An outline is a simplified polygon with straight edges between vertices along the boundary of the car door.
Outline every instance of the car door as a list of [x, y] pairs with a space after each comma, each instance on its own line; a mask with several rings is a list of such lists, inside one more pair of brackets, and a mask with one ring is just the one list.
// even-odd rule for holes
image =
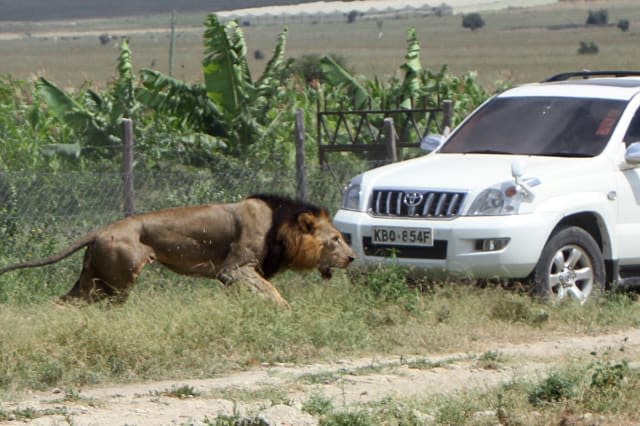
[[[631, 264], [640, 265], [640, 166], [633, 167], [624, 167], [618, 175], [617, 199], [618, 205], [617, 221], [616, 232], [618, 255], [621, 265], [627, 265]], [[635, 113], [628, 127], [623, 140], [626, 148], [633, 143], [640, 142], [640, 108], [638, 108]]]

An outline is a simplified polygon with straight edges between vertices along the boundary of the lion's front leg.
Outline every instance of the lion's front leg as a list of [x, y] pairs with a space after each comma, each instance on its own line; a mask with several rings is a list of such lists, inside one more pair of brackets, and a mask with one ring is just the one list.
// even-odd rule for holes
[[246, 284], [254, 292], [262, 294], [281, 307], [288, 309], [290, 308], [289, 303], [285, 300], [274, 286], [267, 280], [260, 275], [257, 271], [254, 264], [248, 264], [227, 270], [220, 276], [220, 280], [226, 285], [230, 285], [236, 283]]

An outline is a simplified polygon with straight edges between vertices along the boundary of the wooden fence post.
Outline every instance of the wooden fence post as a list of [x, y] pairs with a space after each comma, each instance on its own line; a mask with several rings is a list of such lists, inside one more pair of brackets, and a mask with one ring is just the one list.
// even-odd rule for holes
[[316, 102], [316, 140], [318, 148], [318, 152], [319, 162], [323, 171], [328, 169], [328, 161], [326, 157], [325, 151], [322, 144], [322, 126], [321, 122], [322, 118], [322, 106], [321, 101], [319, 95]]
[[296, 111], [295, 131], [296, 151], [296, 190], [297, 198], [304, 201], [307, 196], [305, 169], [305, 137], [304, 116], [304, 112], [301, 108]]
[[444, 133], [447, 127], [451, 130], [453, 110], [453, 102], [450, 100], [444, 100], [442, 103], [443, 116], [443, 120], [442, 131]]
[[124, 140], [123, 165], [124, 209], [124, 216], [131, 216], [134, 212], [134, 185], [133, 162], [134, 151], [133, 150], [134, 141], [133, 124], [131, 119], [123, 118]]
[[170, 45], [169, 48], [169, 55], [168, 76], [173, 77], [174, 58], [175, 38], [176, 15], [176, 11], [174, 10], [172, 11], [171, 20]]
[[385, 137], [386, 159], [388, 162], [393, 163], [398, 161], [397, 149], [396, 142], [396, 133], [394, 125], [394, 121], [392, 117], [385, 117], [384, 120], [383, 130]]

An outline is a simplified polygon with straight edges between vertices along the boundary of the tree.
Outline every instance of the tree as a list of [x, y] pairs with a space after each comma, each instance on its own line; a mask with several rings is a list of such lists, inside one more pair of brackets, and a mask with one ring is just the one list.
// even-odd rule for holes
[[358, 16], [363, 16], [356, 10], [352, 10], [346, 15], [347, 17], [347, 23], [354, 23], [356, 20]]
[[485, 21], [479, 13], [475, 13], [463, 14], [462, 24], [463, 28], [468, 28], [474, 31], [477, 29], [481, 28], [485, 25]]
[[624, 32], [628, 31], [630, 24], [628, 19], [622, 19], [618, 21], [617, 28], [618, 28], [623, 32]]
[[608, 11], [605, 9], [601, 9], [596, 11], [592, 10], [589, 10], [588, 15], [586, 22], [587, 25], [606, 25], [608, 22]]
[[243, 33], [237, 23], [231, 21], [225, 25], [220, 22], [215, 14], [210, 14], [205, 23], [205, 56], [203, 63], [205, 88], [208, 96], [218, 107], [224, 120], [229, 127], [229, 134], [238, 153], [244, 152], [252, 143], [262, 140], [265, 135], [264, 130], [274, 124], [267, 113], [278, 101], [277, 95], [287, 79], [291, 62], [284, 59], [287, 36], [286, 27], [280, 34], [272, 57], [268, 62], [261, 76], [256, 81], [252, 79], [248, 64], [246, 43]]

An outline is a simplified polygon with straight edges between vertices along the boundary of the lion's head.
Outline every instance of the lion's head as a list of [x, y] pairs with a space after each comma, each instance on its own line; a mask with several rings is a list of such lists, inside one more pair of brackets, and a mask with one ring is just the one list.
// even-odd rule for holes
[[324, 278], [332, 278], [332, 268], [346, 268], [355, 258], [354, 252], [344, 239], [341, 233], [333, 224], [326, 209], [321, 208], [319, 212], [304, 211], [299, 213], [294, 221], [281, 229], [281, 237], [285, 244], [290, 266], [297, 269], [310, 269], [317, 268]]

